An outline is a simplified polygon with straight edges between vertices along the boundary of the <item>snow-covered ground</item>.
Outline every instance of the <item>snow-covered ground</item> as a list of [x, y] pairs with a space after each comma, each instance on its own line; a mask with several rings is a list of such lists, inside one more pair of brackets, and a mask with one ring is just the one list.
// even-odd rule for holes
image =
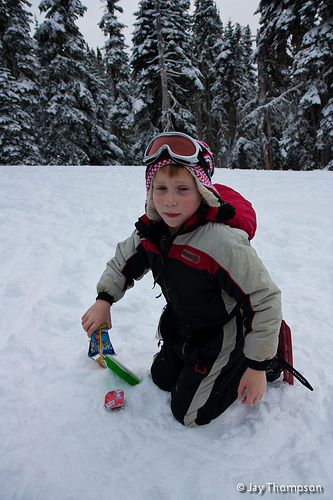
[[[129, 235], [138, 216], [143, 213], [144, 197], [144, 167], [0, 167], [0, 174], [0, 358], [0, 500], [94, 500], [98, 498], [130, 500], [225, 500], [256, 496], [294, 498], [311, 496], [333, 499], [332, 467], [333, 463], [332, 416], [333, 381], [332, 358], [333, 265], [333, 172], [310, 172], [217, 171], [214, 180], [231, 186], [251, 200], [257, 212], [259, 225], [253, 244], [283, 293], [284, 318], [292, 328], [294, 348], [294, 364], [315, 388], [312, 393], [297, 382], [291, 387], [280, 380], [269, 385], [263, 401], [256, 407], [245, 407], [238, 401], [222, 416], [206, 427], [186, 429], [174, 419], [169, 408], [169, 395], [153, 385], [149, 375], [150, 364], [157, 347], [154, 333], [163, 303], [148, 274], [113, 309], [112, 342], [121, 360], [144, 379], [140, 385], [131, 387], [87, 357], [88, 341], [80, 325], [80, 317], [95, 300], [95, 285], [118, 241]], [[103, 408], [104, 394], [117, 387], [125, 391], [126, 407], [120, 411], [108, 412]], [[252, 490], [241, 494], [241, 485]]]

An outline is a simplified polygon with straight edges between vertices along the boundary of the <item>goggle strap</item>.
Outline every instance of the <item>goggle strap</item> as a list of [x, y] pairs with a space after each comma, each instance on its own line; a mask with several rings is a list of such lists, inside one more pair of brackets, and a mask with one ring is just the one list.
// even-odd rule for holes
[[[210, 181], [211, 181], [211, 176], [209, 172], [209, 166], [206, 161], [204, 157], [204, 154], [201, 148], [198, 154], [198, 162], [203, 169], [207, 176]], [[153, 164], [154, 163], [155, 163], [163, 158], [163, 151], [159, 158], [157, 158], [151, 163], [147, 165], [145, 172], [145, 178], [147, 178], [148, 173]], [[171, 158], [175, 163], [183, 166], [186, 167], [186, 165], [176, 161]]]
[[211, 181], [211, 176], [209, 170], [209, 166], [204, 156], [204, 151], [203, 153], [201, 146], [198, 155], [198, 161], [201, 167], [202, 167], [210, 181]]

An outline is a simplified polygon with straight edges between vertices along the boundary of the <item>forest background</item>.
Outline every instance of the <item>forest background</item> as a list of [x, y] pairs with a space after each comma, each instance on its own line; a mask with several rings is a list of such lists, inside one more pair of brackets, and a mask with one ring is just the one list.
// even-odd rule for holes
[[0, 0], [0, 165], [141, 165], [144, 149], [150, 138], [162, 131], [181, 131], [206, 141], [213, 150], [217, 166], [227, 168], [285, 169], [304, 170], [333, 168], [333, 4], [324, 0], [261, 0], [258, 7], [260, 29], [253, 35], [249, 27], [229, 22], [224, 26], [214, 0], [195, 0], [192, 14], [189, 0], [139, 0], [131, 50], [125, 44], [124, 25], [118, 21], [122, 0], [105, 0], [100, 26], [106, 40], [102, 50], [89, 48], [76, 23], [85, 13], [86, 9], [79, 0], [42, 0], [38, 8], [46, 17], [39, 25], [33, 22], [28, 0]]

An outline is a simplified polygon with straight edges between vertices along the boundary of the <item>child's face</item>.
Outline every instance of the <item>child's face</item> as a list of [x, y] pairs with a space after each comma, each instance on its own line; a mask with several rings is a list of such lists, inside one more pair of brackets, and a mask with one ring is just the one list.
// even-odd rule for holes
[[171, 178], [168, 171], [168, 166], [158, 169], [153, 182], [153, 198], [154, 204], [158, 213], [170, 229], [172, 235], [189, 219], [195, 214], [201, 204], [202, 198], [197, 188], [196, 182], [191, 174], [184, 168], [177, 168], [176, 172]]

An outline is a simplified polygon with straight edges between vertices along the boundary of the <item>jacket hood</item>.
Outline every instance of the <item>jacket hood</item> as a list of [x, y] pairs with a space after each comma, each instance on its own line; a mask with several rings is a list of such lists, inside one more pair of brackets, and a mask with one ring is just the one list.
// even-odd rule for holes
[[[232, 227], [240, 229], [246, 232], [250, 240], [254, 237], [257, 225], [256, 214], [250, 202], [243, 197], [240, 193], [225, 185], [215, 184], [214, 186], [219, 193], [221, 197], [222, 202], [219, 207], [213, 207], [203, 204], [201, 206], [194, 216], [186, 222], [181, 231], [189, 231], [198, 226], [203, 225], [208, 222], [224, 223]], [[136, 224], [140, 236], [148, 239], [157, 232], [162, 234], [165, 230], [165, 223], [159, 219], [159, 221], [151, 220], [145, 213]]]

